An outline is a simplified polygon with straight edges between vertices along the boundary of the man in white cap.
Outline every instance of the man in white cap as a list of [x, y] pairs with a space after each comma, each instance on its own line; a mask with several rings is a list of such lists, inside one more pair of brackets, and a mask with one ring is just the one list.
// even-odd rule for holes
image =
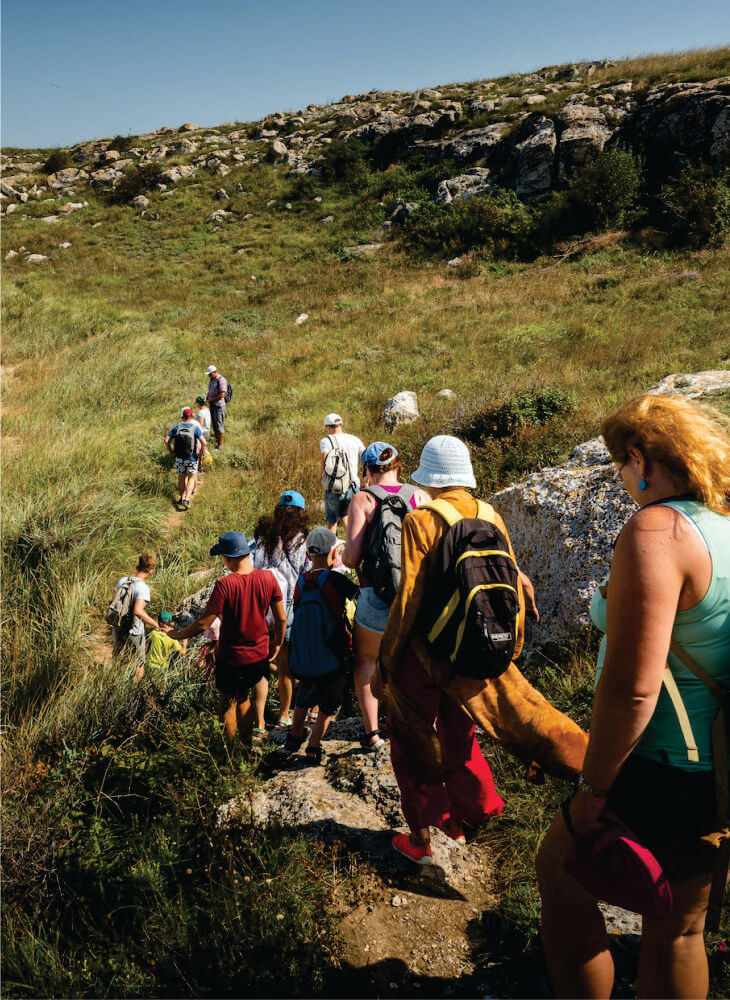
[[325, 487], [324, 501], [326, 522], [329, 529], [335, 531], [339, 521], [346, 531], [350, 503], [360, 486], [359, 472], [360, 466], [360, 457], [365, 449], [364, 443], [356, 436], [344, 432], [342, 416], [333, 412], [326, 415], [324, 422], [325, 435], [319, 442], [321, 452], [320, 473], [322, 483]]
[[[572, 775], [581, 771], [587, 735], [532, 688], [511, 661], [500, 675], [486, 677], [477, 669], [469, 677], [455, 671], [449, 659], [437, 653], [427, 638], [430, 625], [423, 620], [444, 576], [442, 543], [453, 523], [465, 518], [486, 521], [501, 533], [500, 550], [509, 549], [508, 559], [517, 573], [519, 612], [513, 626], [515, 658], [522, 648], [525, 610], [537, 618], [531, 582], [517, 567], [504, 521], [490, 506], [474, 499], [468, 491], [476, 485], [467, 445], [455, 437], [440, 435], [426, 442], [419, 466], [412, 476], [438, 503], [416, 507], [403, 520], [400, 586], [390, 610], [381, 644], [379, 666], [372, 681], [373, 696], [386, 701], [394, 772], [400, 788], [404, 815], [411, 832], [394, 837], [393, 848], [418, 864], [431, 864], [430, 826], [438, 827], [459, 844], [466, 843], [463, 823], [476, 825], [502, 812], [504, 804], [494, 786], [491, 771], [475, 738], [475, 722], [529, 762], [534, 760], [553, 773]], [[471, 551], [472, 556], [488, 556], [490, 552]]]
[[207, 402], [210, 409], [212, 428], [218, 448], [222, 447], [224, 436], [224, 426], [226, 411], [226, 396], [229, 387], [226, 379], [218, 373], [216, 366], [211, 364], [206, 370], [209, 380], [209, 384], [207, 396]]

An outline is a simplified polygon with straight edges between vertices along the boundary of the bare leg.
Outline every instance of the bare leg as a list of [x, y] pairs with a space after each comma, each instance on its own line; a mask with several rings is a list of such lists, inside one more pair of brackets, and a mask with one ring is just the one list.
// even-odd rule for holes
[[182, 473], [178, 475], [178, 491], [181, 499], [184, 498], [185, 492], [185, 475]]
[[236, 722], [238, 731], [242, 738], [249, 738], [254, 725], [254, 709], [248, 697], [244, 699], [237, 700], [235, 706]]
[[370, 690], [370, 682], [374, 673], [382, 636], [356, 623], [354, 630], [355, 663], [354, 670], [354, 680], [356, 692], [366, 734], [378, 729], [378, 702]]
[[307, 709], [298, 707], [294, 709], [291, 731], [293, 737], [301, 738], [304, 734], [304, 726]]
[[637, 996], [641, 998], [654, 998], [669, 997], [689, 1000], [706, 997], [709, 989], [708, 965], [703, 933], [711, 880], [710, 874], [672, 885], [673, 907], [669, 917], [662, 919], [644, 917], [639, 966]]
[[185, 475], [184, 480], [184, 492], [181, 499], [189, 501], [192, 494], [193, 486], [194, 488], [195, 475], [190, 473]]
[[288, 646], [283, 642], [276, 660], [277, 672], [277, 688], [279, 700], [279, 719], [283, 722], [288, 721], [289, 713], [293, 696], [293, 680], [288, 665]]
[[322, 739], [333, 717], [320, 711], [315, 722], [308, 745], [314, 748], [319, 747]]
[[543, 946], [555, 996], [562, 998], [610, 998], [614, 976], [613, 962], [609, 949], [604, 920], [595, 899], [587, 892], [564, 869], [564, 858], [571, 839], [561, 813], [557, 813], [541, 845], [536, 860], [537, 875], [542, 901], [542, 934]]
[[222, 447], [224, 440], [225, 433], [222, 431], [217, 435], [218, 447]]
[[236, 701], [234, 697], [219, 691], [218, 701], [219, 709], [219, 720], [223, 725], [225, 738], [229, 744], [233, 742], [237, 731], [237, 708]]
[[258, 681], [254, 687], [254, 695], [253, 699], [255, 720], [255, 724], [257, 728], [261, 729], [265, 728], [264, 712], [268, 693], [268, 678], [264, 677]]

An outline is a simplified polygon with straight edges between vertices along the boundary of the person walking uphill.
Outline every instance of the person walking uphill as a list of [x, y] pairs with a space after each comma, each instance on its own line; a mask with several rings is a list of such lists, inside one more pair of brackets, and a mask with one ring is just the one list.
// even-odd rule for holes
[[165, 438], [165, 446], [170, 453], [174, 455], [180, 496], [176, 503], [185, 510], [189, 509], [191, 496], [195, 492], [200, 458], [204, 455], [207, 447], [201, 426], [195, 421], [192, 408], [186, 407], [181, 410], [181, 421], [172, 428]]
[[123, 577], [117, 582], [114, 595], [107, 614], [107, 621], [112, 625], [113, 655], [117, 657], [127, 654], [131, 656], [137, 668], [137, 675], [140, 679], [144, 674], [146, 654], [145, 624], [156, 630], [161, 630], [161, 625], [144, 610], [152, 597], [147, 581], [155, 569], [155, 557], [149, 553], [142, 553], [139, 558], [135, 574], [128, 577]]
[[356, 435], [344, 433], [342, 417], [336, 413], [329, 413], [324, 420], [324, 427], [326, 434], [319, 442], [321, 455], [320, 466], [321, 483], [325, 487], [324, 502], [327, 527], [335, 532], [339, 521], [346, 530], [348, 513], [351, 501], [359, 489], [359, 477], [360, 457], [365, 449], [363, 442]]
[[[210, 551], [210, 555], [221, 555], [230, 574], [218, 579], [201, 617], [181, 630], [168, 632], [171, 639], [182, 640], [206, 631], [219, 616], [221, 624], [215, 662], [215, 679], [219, 694], [219, 716], [228, 740], [233, 741], [237, 730], [244, 739], [265, 734], [263, 713], [267, 694], [270, 668], [269, 651], [269, 634], [266, 620], [267, 610], [271, 610], [275, 623], [275, 629], [271, 659], [275, 659], [283, 642], [286, 628], [286, 616], [278, 583], [270, 571], [254, 569], [250, 558], [253, 547], [242, 532], [232, 531], [221, 535]], [[251, 704], [250, 692], [253, 688], [255, 705]]]
[[230, 395], [228, 381], [217, 370], [216, 365], [209, 365], [206, 371], [209, 381], [207, 396], [207, 402], [209, 407], [213, 433], [216, 439], [218, 449], [222, 447], [224, 439], [224, 429], [227, 401]]
[[[573, 722], [549, 705], [524, 679], [512, 661], [522, 649], [526, 603], [537, 615], [530, 581], [518, 570], [504, 522], [490, 506], [477, 501], [467, 491], [476, 485], [467, 447], [455, 437], [437, 436], [426, 443], [413, 479], [427, 488], [435, 500], [408, 513], [403, 521], [401, 580], [382, 639], [379, 663], [371, 683], [375, 697], [385, 697], [393, 767], [401, 792], [403, 812], [411, 832], [394, 837], [393, 848], [417, 863], [431, 863], [430, 826], [439, 827], [457, 842], [465, 843], [463, 824], [478, 824], [502, 811], [504, 803], [494, 787], [492, 775], [475, 738], [475, 722], [528, 762], [563, 775], [576, 775], [582, 766], [587, 736]], [[496, 583], [473, 584], [473, 572], [492, 573]], [[458, 587], [460, 566], [469, 585], [467, 595]], [[488, 596], [487, 605], [473, 597], [477, 592]]]
[[346, 543], [343, 555], [345, 565], [357, 569], [360, 587], [354, 626], [355, 686], [364, 725], [364, 734], [360, 742], [365, 750], [376, 749], [383, 741], [378, 729], [378, 702], [373, 695], [370, 687], [390, 606], [396, 592], [400, 574], [401, 522], [407, 512], [430, 499], [427, 492], [399, 482], [401, 465], [397, 450], [385, 442], [375, 442], [367, 447], [362, 455], [362, 464], [367, 483], [353, 498], [347, 523]]

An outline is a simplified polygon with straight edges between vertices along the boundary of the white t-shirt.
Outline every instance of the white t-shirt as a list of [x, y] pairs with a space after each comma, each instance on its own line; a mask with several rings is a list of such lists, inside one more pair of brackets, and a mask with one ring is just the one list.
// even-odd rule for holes
[[357, 488], [360, 484], [360, 457], [365, 448], [364, 444], [357, 436], [342, 432], [338, 434], [328, 435], [320, 439], [320, 449], [322, 454], [326, 454], [334, 448], [345, 452], [348, 457], [351, 479]]
[[[134, 588], [133, 601], [135, 602], [139, 599], [144, 600], [148, 604], [151, 599], [151, 594], [150, 589], [146, 582], [138, 578], [134, 577], [135, 583]], [[144, 623], [139, 617], [135, 616], [133, 625], [129, 632], [130, 635], [138, 635], [144, 633]], [[124, 576], [120, 579], [115, 588], [115, 593], [129, 577]]]
[[211, 415], [208, 407], [203, 407], [198, 411], [197, 418], [202, 428], [203, 432], [209, 436], [211, 429]]

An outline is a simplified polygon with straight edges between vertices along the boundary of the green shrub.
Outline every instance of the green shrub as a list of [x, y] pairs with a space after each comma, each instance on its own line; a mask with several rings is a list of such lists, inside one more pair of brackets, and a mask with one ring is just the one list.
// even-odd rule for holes
[[68, 150], [59, 148], [52, 151], [43, 164], [42, 170], [47, 174], [51, 174], [63, 169], [70, 167], [72, 163]]
[[160, 181], [160, 176], [163, 171], [162, 165], [154, 161], [149, 163], [143, 164], [129, 168], [123, 175], [112, 192], [112, 201], [120, 203], [127, 203], [137, 196], [155, 188]]
[[480, 444], [487, 438], [501, 439], [511, 436], [520, 428], [530, 425], [542, 425], [556, 415], [568, 413], [575, 409], [576, 401], [573, 393], [555, 388], [537, 392], [521, 392], [504, 402], [491, 405], [473, 415], [458, 428], [459, 433], [469, 441]]
[[138, 136], [127, 135], [129, 136], [116, 135], [113, 139], [109, 148], [120, 152], [125, 152], [134, 147], [138, 140]]
[[481, 248], [496, 257], [516, 258], [529, 251], [534, 224], [534, 216], [530, 208], [522, 203], [513, 192], [499, 190], [492, 193], [455, 201], [447, 205], [436, 205], [428, 201], [404, 224], [404, 242], [408, 249], [428, 255], [454, 255]]
[[368, 170], [365, 158], [366, 148], [359, 140], [344, 140], [336, 139], [323, 152], [320, 175], [324, 183], [341, 183], [353, 188], [363, 187], [367, 179]]
[[675, 245], [695, 248], [722, 243], [730, 230], [730, 169], [718, 175], [708, 165], [687, 166], [676, 178], [666, 183], [660, 190], [659, 201], [662, 224]]
[[602, 150], [595, 159], [582, 167], [573, 178], [569, 187], [569, 209], [574, 212], [581, 231], [598, 230], [621, 227], [630, 223], [637, 205], [642, 182], [642, 164], [631, 151], [615, 146]]

